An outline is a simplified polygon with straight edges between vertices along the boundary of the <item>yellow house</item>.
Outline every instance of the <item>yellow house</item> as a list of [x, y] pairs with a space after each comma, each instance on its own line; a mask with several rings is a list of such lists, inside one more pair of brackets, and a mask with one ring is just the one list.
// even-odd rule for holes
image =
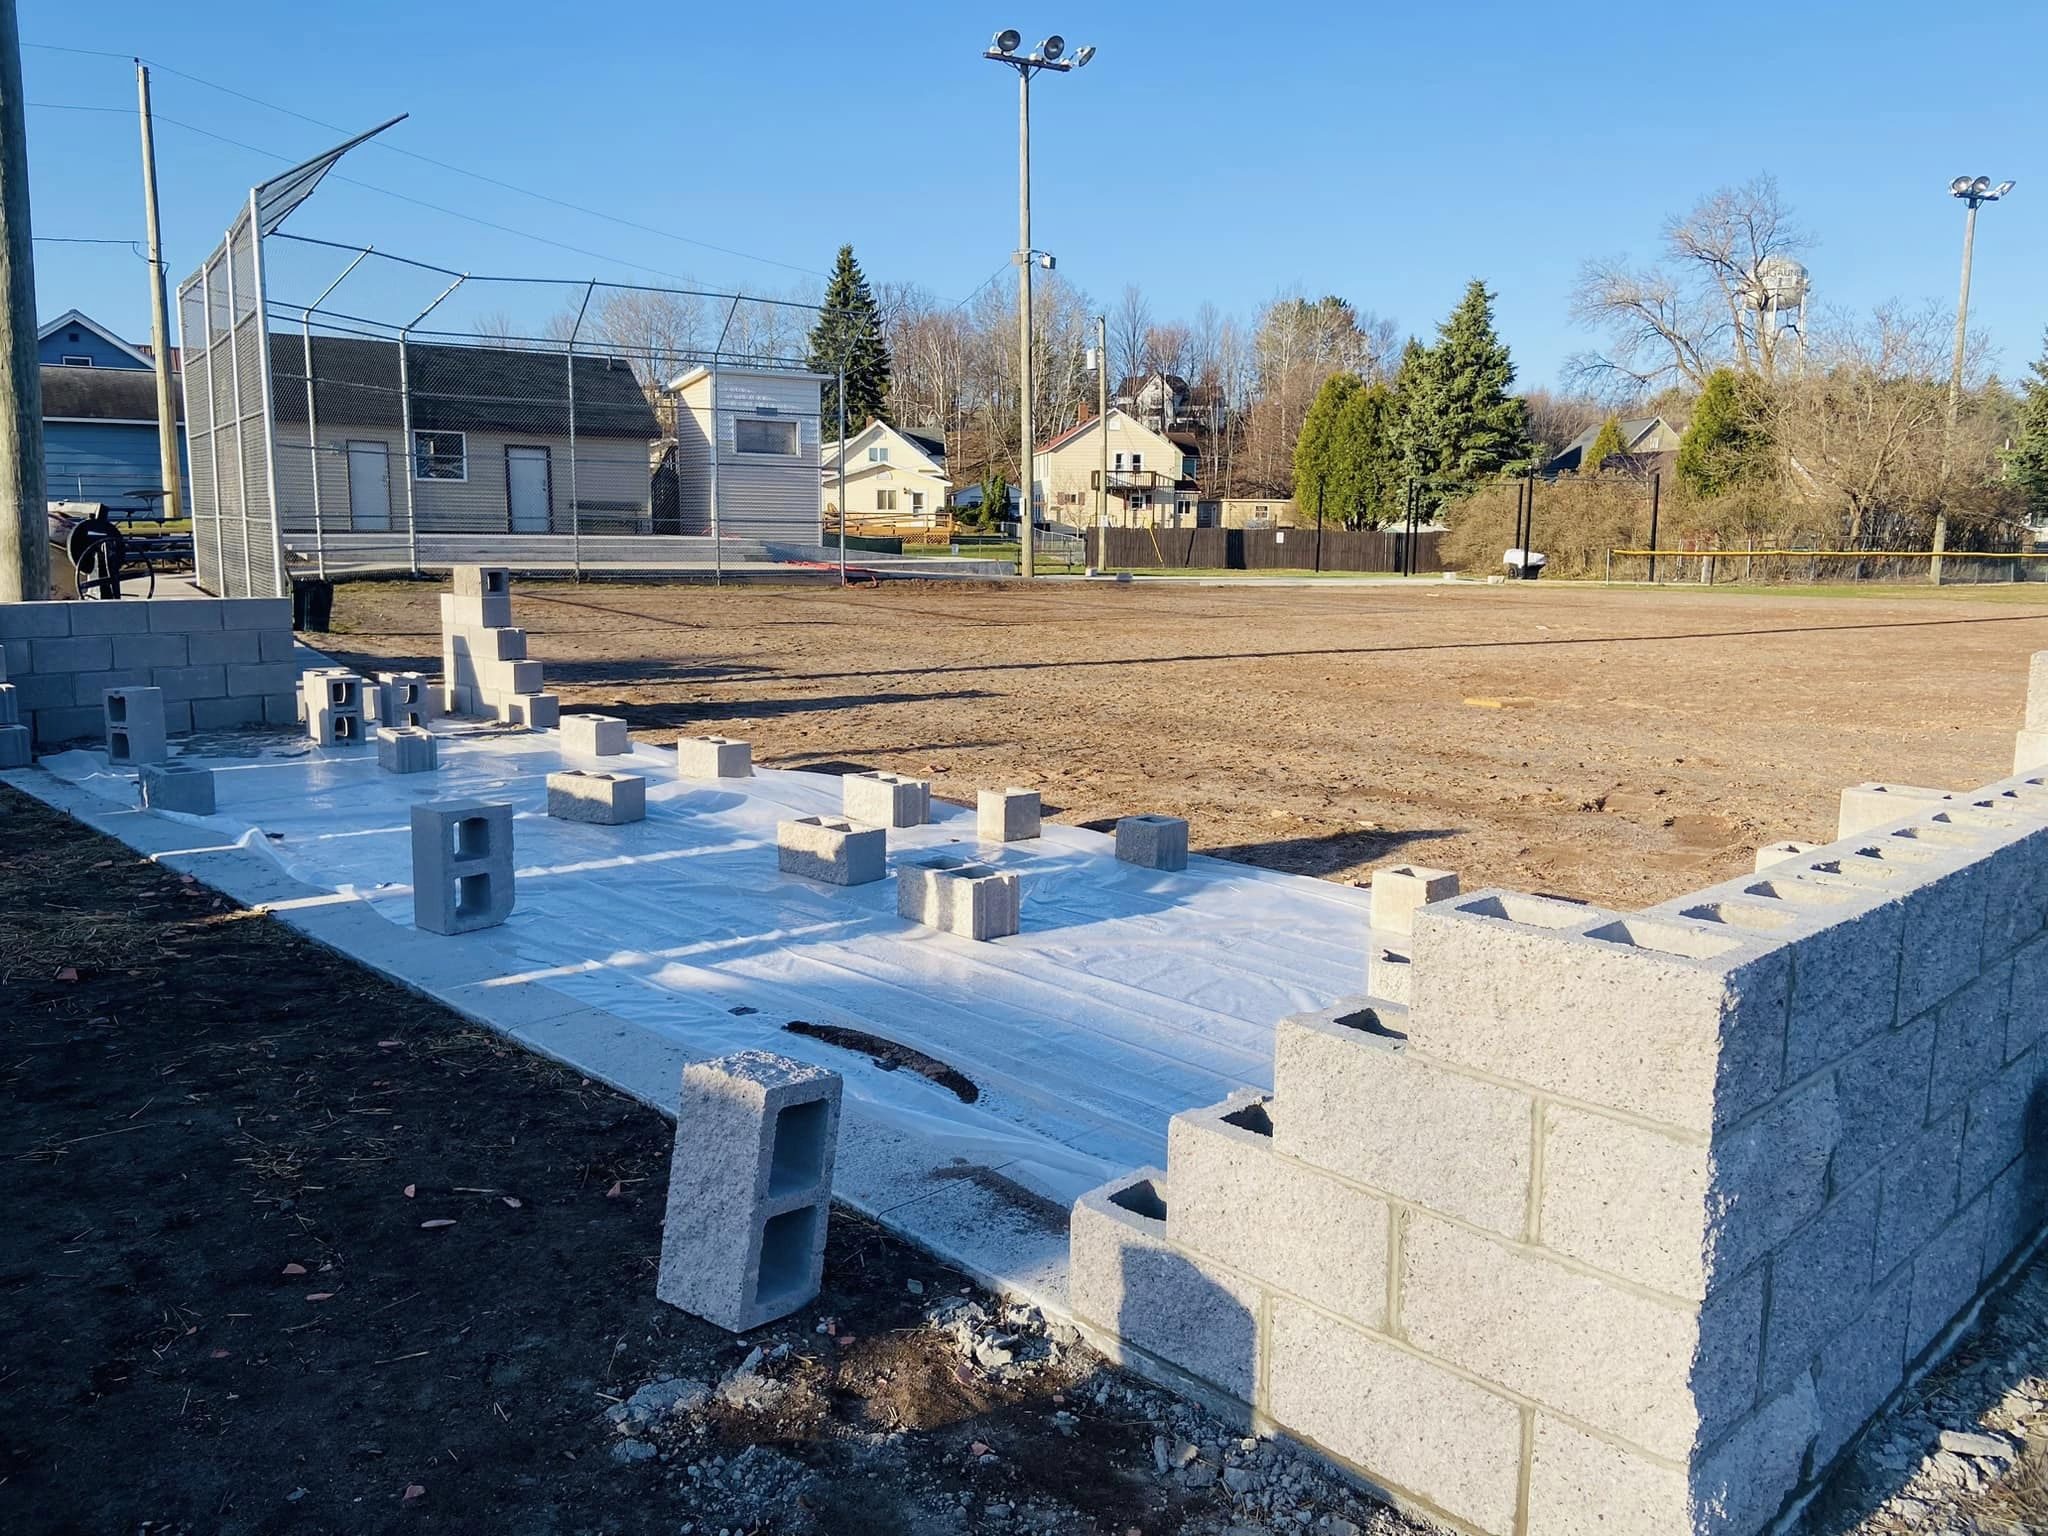
[[[898, 428], [876, 421], [847, 440], [845, 495], [850, 527], [867, 521], [913, 527], [930, 527], [947, 513], [951, 486], [946, 472], [944, 440], [937, 433]], [[840, 492], [839, 447], [836, 436], [821, 443], [822, 507], [826, 523], [836, 524]]]
[[1241, 529], [1261, 529], [1288, 528], [1295, 526], [1295, 504], [1292, 499], [1280, 497], [1262, 498], [1225, 498], [1200, 503], [1202, 525]]
[[1104, 466], [1104, 429], [1101, 421], [1092, 417], [1040, 446], [1034, 455], [1034, 481], [1042, 518], [1078, 527], [1094, 526], [1099, 515], [1108, 526], [1194, 527], [1197, 521], [1197, 456], [1193, 449], [1153, 430], [1115, 406], [1107, 416], [1107, 497], [1097, 499]]

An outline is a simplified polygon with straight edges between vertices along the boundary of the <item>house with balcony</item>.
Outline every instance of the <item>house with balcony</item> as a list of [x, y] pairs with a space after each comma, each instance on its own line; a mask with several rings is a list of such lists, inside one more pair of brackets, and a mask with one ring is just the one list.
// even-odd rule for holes
[[1043, 519], [1074, 527], [1095, 526], [1099, 517], [1106, 527], [1197, 527], [1199, 459], [1192, 436], [1178, 433], [1179, 439], [1151, 428], [1122, 408], [1113, 406], [1106, 419], [1089, 418], [1041, 445], [1034, 454], [1034, 486]]

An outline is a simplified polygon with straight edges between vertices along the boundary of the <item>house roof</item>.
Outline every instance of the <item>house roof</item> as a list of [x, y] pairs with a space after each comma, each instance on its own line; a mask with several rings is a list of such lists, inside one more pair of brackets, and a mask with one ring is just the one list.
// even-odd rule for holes
[[[466, 430], [566, 434], [569, 422], [569, 375], [561, 354], [500, 347], [408, 343], [405, 362], [414, 430]], [[401, 428], [398, 344], [377, 339], [317, 336], [312, 339], [313, 404], [321, 422]], [[660, 436], [660, 427], [631, 368], [615, 358], [577, 356], [574, 360], [576, 432], [581, 435], [651, 440]], [[272, 333], [271, 348], [275, 419], [302, 422], [307, 418], [306, 360], [300, 335]]]
[[[1543, 466], [1543, 472], [1550, 475], [1579, 471], [1585, 451], [1590, 448], [1605, 424], [1605, 418], [1585, 429]], [[1622, 418], [1617, 422], [1625, 453], [1634, 455], [1642, 441], [1661, 425], [1669, 426], [1660, 414], [1638, 418]]]
[[[154, 372], [123, 368], [91, 368], [44, 364], [40, 371], [44, 419], [157, 423], [157, 405]], [[174, 378], [172, 385], [181, 421], [183, 417], [181, 384]]]
[[899, 428], [894, 429], [941, 467], [945, 464], [947, 450], [943, 431], [938, 428]]
[[1144, 375], [1127, 377], [1120, 384], [1116, 393], [1117, 398], [1133, 398], [1155, 379], [1163, 379], [1173, 392], [1184, 395], [1190, 390], [1187, 380], [1179, 375], [1162, 373], [1155, 371]]
[[70, 327], [86, 328], [134, 360], [139, 367], [153, 368], [153, 364], [146, 353], [122, 339], [100, 323], [74, 308], [39, 328], [38, 340], [46, 340], [58, 331]]
[[[807, 379], [825, 382], [834, 376], [798, 369], [752, 366], [727, 363], [720, 363], [715, 371], [722, 376], [742, 376]], [[710, 375], [714, 370], [708, 365], [700, 364], [687, 370], [663, 386], [663, 392], [674, 392], [689, 386]]]

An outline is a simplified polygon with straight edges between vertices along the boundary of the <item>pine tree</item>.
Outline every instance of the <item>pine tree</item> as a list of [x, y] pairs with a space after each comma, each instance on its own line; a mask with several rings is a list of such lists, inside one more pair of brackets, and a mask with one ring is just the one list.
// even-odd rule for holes
[[1754, 382], [1725, 368], [1708, 376], [1676, 455], [1675, 468], [1679, 479], [1698, 496], [1711, 499], [1760, 474], [1770, 441], [1760, 419], [1760, 402]]
[[1377, 528], [1398, 521], [1405, 509], [1405, 471], [1398, 441], [1398, 416], [1394, 391], [1383, 383], [1356, 389], [1345, 401], [1340, 419], [1340, 438], [1348, 467], [1342, 483], [1347, 501], [1337, 504], [1347, 528]]
[[1508, 347], [1498, 338], [1492, 311], [1493, 295], [1475, 278], [1457, 307], [1439, 328], [1437, 342], [1412, 359], [1403, 356], [1400, 417], [1403, 453], [1431, 508], [1453, 493], [1525, 462], [1530, 452], [1523, 402], [1509, 393], [1515, 373]]
[[1405, 345], [1392, 387], [1392, 445], [1404, 484], [1411, 481], [1419, 485], [1427, 483], [1436, 455], [1434, 420], [1421, 409], [1429, 363], [1428, 349], [1412, 336]]
[[1338, 482], [1345, 472], [1342, 419], [1347, 402], [1364, 384], [1357, 374], [1338, 372], [1324, 381], [1304, 418], [1294, 451], [1294, 494], [1298, 518], [1342, 519], [1344, 487]]
[[841, 247], [824, 297], [824, 308], [811, 334], [808, 367], [828, 376], [821, 389], [821, 419], [823, 436], [836, 436], [839, 426], [837, 373], [843, 365], [846, 382], [846, 430], [849, 436], [877, 420], [885, 420], [892, 364], [883, 333], [880, 312], [868, 282], [849, 244]]
[[2031, 377], [2021, 380], [2022, 395], [2011, 448], [2006, 455], [2006, 476], [2025, 497], [2029, 518], [2038, 521], [2048, 517], [2048, 345], [2044, 345], [2043, 355], [2030, 365]]
[[1577, 473], [1584, 475], [1598, 474], [1608, 458], [1627, 452], [1617, 415], [1609, 415], [1600, 427], [1592, 443], [1582, 454]]

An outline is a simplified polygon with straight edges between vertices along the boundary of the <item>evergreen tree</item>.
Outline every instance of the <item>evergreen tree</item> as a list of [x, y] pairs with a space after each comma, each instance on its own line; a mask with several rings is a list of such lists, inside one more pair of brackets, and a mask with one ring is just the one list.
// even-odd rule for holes
[[1398, 413], [1394, 391], [1384, 383], [1358, 388], [1345, 402], [1340, 420], [1340, 437], [1348, 464], [1342, 484], [1347, 500], [1338, 504], [1348, 528], [1375, 528], [1398, 521], [1405, 512], [1406, 474], [1398, 440]]
[[[1413, 474], [1424, 486], [1428, 505], [1433, 508], [1450, 494], [1524, 463], [1530, 452], [1523, 402], [1509, 393], [1515, 375], [1510, 353], [1495, 331], [1491, 295], [1480, 280], [1473, 279], [1458, 306], [1439, 328], [1436, 344], [1421, 351], [1404, 389], [1400, 411], [1402, 447]], [[1404, 355], [1402, 375], [1410, 375], [1410, 359]]]
[[2043, 355], [2030, 365], [2031, 377], [2021, 380], [2022, 392], [2012, 446], [2006, 455], [2006, 476], [2024, 495], [2029, 517], [2036, 520], [2048, 518], [2048, 345], [2044, 345]]
[[1338, 482], [1346, 471], [1342, 420], [1347, 401], [1364, 386], [1358, 375], [1339, 371], [1324, 381], [1306, 415], [1294, 451], [1294, 494], [1298, 518], [1305, 520], [1319, 516], [1331, 520], [1341, 520], [1345, 488]]
[[1412, 336], [1405, 345], [1392, 387], [1392, 446], [1403, 482], [1404, 505], [1407, 481], [1424, 484], [1430, 479], [1428, 466], [1434, 464], [1436, 447], [1431, 420], [1420, 409], [1429, 361], [1428, 349]]
[[1768, 434], [1760, 419], [1761, 402], [1755, 382], [1728, 369], [1719, 369], [1707, 378], [1676, 456], [1675, 471], [1685, 486], [1703, 499], [1718, 496], [1761, 473], [1769, 446]]
[[1583, 475], [1598, 474], [1608, 458], [1626, 451], [1618, 417], [1610, 414], [1602, 424], [1590, 446], [1583, 452], [1577, 472]]
[[882, 329], [880, 312], [868, 282], [849, 244], [841, 247], [824, 297], [824, 310], [811, 334], [808, 367], [827, 376], [821, 390], [823, 436], [836, 436], [839, 426], [837, 372], [843, 365], [846, 382], [846, 430], [849, 437], [875, 420], [885, 420], [892, 364]]

